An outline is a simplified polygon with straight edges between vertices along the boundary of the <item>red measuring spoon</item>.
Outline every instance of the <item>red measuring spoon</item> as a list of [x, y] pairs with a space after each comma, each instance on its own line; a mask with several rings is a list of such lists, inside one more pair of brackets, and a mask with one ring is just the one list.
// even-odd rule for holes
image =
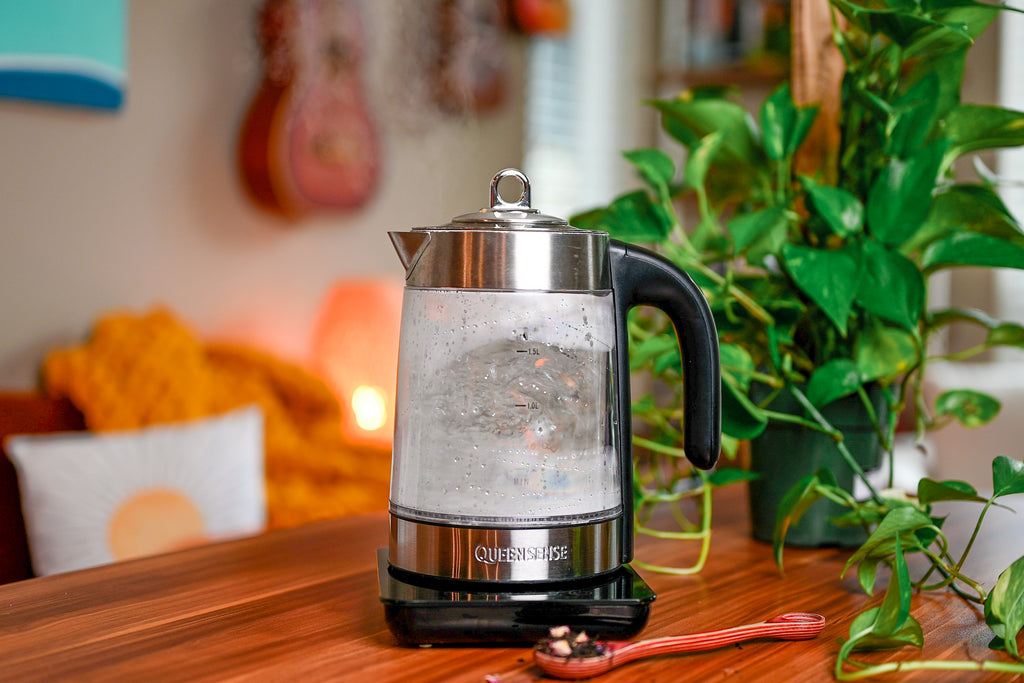
[[812, 639], [820, 633], [826, 622], [823, 616], [810, 613], [786, 613], [765, 621], [720, 630], [639, 641], [595, 641], [600, 654], [583, 656], [574, 654], [560, 655], [545, 650], [555, 638], [541, 642], [534, 651], [534, 661], [546, 674], [563, 679], [582, 679], [602, 674], [616, 667], [638, 659], [658, 655], [684, 653], [710, 650], [756, 638], [774, 638], [786, 640], [799, 640]]

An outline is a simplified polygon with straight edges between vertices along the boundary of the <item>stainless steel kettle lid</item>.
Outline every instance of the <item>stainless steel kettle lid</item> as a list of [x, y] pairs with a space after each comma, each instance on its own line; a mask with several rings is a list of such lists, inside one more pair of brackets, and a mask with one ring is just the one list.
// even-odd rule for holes
[[[452, 228], [464, 229], [476, 225], [492, 227], [506, 227], [514, 229], [566, 229], [569, 223], [564, 219], [541, 213], [531, 206], [530, 180], [522, 171], [512, 168], [504, 168], [493, 176], [490, 186], [490, 206], [475, 212], [461, 215], [452, 219]], [[521, 185], [521, 195], [513, 202], [506, 202], [500, 194], [499, 185], [504, 178], [515, 178]]]
[[[530, 206], [530, 186], [526, 175], [515, 169], [503, 169], [491, 179], [491, 207], [459, 216], [444, 226], [415, 228], [404, 232], [388, 232], [405, 269], [407, 286], [430, 288], [588, 292], [608, 290], [611, 285], [608, 258], [608, 236], [606, 232], [573, 228], [563, 219], [543, 214]], [[508, 176], [517, 179], [523, 188], [519, 197], [515, 202], [507, 202], [499, 195], [498, 184]]]

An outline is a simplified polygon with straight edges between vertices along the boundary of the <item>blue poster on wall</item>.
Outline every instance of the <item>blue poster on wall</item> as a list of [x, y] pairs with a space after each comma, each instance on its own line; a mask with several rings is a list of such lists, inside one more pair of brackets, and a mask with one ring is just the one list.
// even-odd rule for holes
[[115, 110], [122, 105], [126, 74], [125, 64], [126, 44], [126, 0], [0, 0], [0, 96], [78, 106]]

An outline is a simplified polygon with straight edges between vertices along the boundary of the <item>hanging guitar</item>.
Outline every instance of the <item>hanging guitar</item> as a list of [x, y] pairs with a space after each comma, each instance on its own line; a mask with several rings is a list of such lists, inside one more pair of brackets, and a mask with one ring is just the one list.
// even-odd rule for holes
[[296, 217], [315, 209], [353, 209], [365, 203], [375, 192], [380, 176], [379, 142], [366, 100], [361, 77], [361, 62], [364, 48], [359, 10], [356, 0], [266, 0], [259, 16], [259, 37], [264, 69], [262, 81], [243, 122], [240, 135], [238, 158], [243, 181], [253, 200], [262, 207]]
[[507, 23], [504, 4], [498, 0], [441, 0], [439, 14], [438, 52], [434, 78], [437, 102], [442, 109], [455, 114], [467, 115], [493, 111], [505, 101], [507, 76], [505, 37]]

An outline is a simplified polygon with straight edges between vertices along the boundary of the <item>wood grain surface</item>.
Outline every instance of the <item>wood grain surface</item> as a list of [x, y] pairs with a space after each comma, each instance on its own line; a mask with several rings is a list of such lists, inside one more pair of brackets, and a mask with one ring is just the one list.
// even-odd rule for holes
[[[154, 681], [294, 680], [307, 681], [482, 681], [493, 675], [503, 683], [542, 680], [528, 647], [399, 648], [385, 626], [375, 573], [375, 550], [387, 542], [387, 517], [378, 514], [334, 520], [257, 537], [0, 586], [0, 678], [10, 681], [111, 680]], [[840, 580], [848, 549], [788, 549], [784, 579], [771, 562], [770, 547], [750, 539], [745, 490], [740, 486], [718, 491], [711, 556], [703, 573], [690, 578], [641, 572], [658, 594], [643, 638], [667, 636], [758, 621], [786, 611], [819, 612], [829, 620], [821, 636], [812, 641], [783, 642], [755, 641], [704, 653], [661, 657], [632, 663], [601, 677], [608, 681], [829, 681], [838, 645], [857, 612], [880, 601], [861, 593], [853, 571]], [[911, 658], [1002, 659], [1004, 655], [990, 651], [983, 616], [952, 596], [915, 596], [913, 608], [925, 632], [925, 649], [865, 655], [863, 659], [877, 662]], [[977, 544], [970, 570], [991, 587], [999, 571], [1024, 551], [1024, 524], [1021, 517], [995, 508]], [[655, 564], [686, 563], [694, 549], [680, 542], [638, 538], [638, 557]], [[891, 679], [912, 681], [1017, 680], [1021, 677], [928, 672]], [[958, 527], [951, 537], [965, 542], [968, 530]], [[1020, 495], [1011, 507], [1024, 507]]]

